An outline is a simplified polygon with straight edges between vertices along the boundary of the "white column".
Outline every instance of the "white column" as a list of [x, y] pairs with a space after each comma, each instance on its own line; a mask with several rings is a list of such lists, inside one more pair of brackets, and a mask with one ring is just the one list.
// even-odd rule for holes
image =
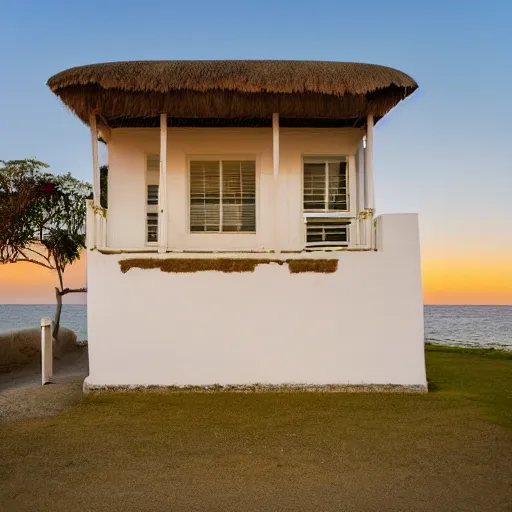
[[89, 118], [89, 122], [91, 138], [92, 153], [93, 167], [93, 200], [95, 206], [100, 206], [100, 174], [98, 156], [98, 136], [96, 118], [96, 114], [90, 114]]
[[159, 183], [158, 206], [158, 253], [165, 253], [167, 249], [167, 221], [168, 217], [167, 200], [167, 114], [163, 113], [160, 116], [160, 168]]
[[279, 133], [279, 113], [273, 113], [272, 118], [273, 142], [273, 174], [274, 196], [274, 250], [276, 253], [280, 253], [279, 232], [279, 177], [280, 155], [280, 151], [279, 144], [280, 140]]
[[365, 174], [364, 169], [365, 163], [364, 159], [365, 143], [365, 139], [363, 139], [359, 145], [356, 156], [358, 173], [357, 178], [357, 212], [358, 216], [355, 222], [357, 226], [357, 245], [363, 245], [364, 243], [363, 222], [361, 218], [361, 214], [365, 207]]
[[375, 201], [374, 184], [373, 161], [374, 135], [374, 118], [370, 113], [367, 117], [366, 143], [365, 160], [365, 237], [365, 247], [374, 248], [374, 219]]
[[364, 156], [365, 148], [365, 140], [363, 139], [358, 147], [357, 154], [356, 153], [358, 175], [357, 178], [357, 196], [358, 212], [362, 211], [365, 207], [365, 154]]
[[365, 153], [365, 208], [368, 209], [374, 210], [375, 206], [374, 181], [373, 167], [374, 127], [374, 118], [371, 114], [367, 116], [366, 150]]
[[41, 318], [41, 357], [42, 379], [42, 385], [49, 383], [53, 373], [53, 356], [52, 333], [52, 320], [48, 318]]

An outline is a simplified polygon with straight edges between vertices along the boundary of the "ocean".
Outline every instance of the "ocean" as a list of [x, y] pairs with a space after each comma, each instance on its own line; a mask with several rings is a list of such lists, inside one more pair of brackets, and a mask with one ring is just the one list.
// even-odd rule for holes
[[[427, 305], [425, 309], [425, 341], [446, 345], [478, 347], [491, 347], [512, 350], [512, 306], [437, 306]], [[9, 305], [0, 305], [0, 332], [23, 328], [39, 326], [41, 317], [53, 317], [55, 306], [51, 304], [39, 305]], [[75, 331], [79, 340], [87, 340], [86, 305], [64, 305], [62, 314], [61, 325]]]

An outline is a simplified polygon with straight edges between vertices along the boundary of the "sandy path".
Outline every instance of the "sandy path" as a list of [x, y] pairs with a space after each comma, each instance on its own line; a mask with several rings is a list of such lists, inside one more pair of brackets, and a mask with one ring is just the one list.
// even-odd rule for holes
[[0, 421], [12, 421], [34, 417], [50, 416], [57, 414], [63, 410], [79, 403], [82, 397], [82, 383], [88, 372], [88, 354], [86, 346], [71, 351], [60, 358], [54, 360], [54, 373], [51, 384], [41, 386], [41, 380], [40, 365], [28, 367], [7, 373], [0, 374]]

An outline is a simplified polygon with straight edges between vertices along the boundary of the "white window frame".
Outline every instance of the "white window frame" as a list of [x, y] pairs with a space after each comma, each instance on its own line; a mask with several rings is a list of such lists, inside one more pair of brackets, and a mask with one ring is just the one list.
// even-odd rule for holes
[[[348, 241], [347, 246], [353, 245], [354, 236], [356, 232], [354, 228], [354, 224], [353, 220], [357, 218], [357, 184], [356, 175], [355, 154], [313, 154], [309, 153], [302, 155], [301, 162], [301, 207], [304, 224], [303, 231], [303, 246], [307, 248], [307, 222], [308, 218], [343, 219], [347, 219], [348, 229]], [[341, 158], [344, 158], [347, 164], [347, 195], [348, 211], [334, 211], [309, 212], [304, 210], [304, 163], [322, 163], [326, 164], [330, 161], [336, 161]], [[326, 199], [328, 195], [328, 180], [326, 180]], [[323, 250], [319, 246], [313, 250]]]
[[[156, 156], [159, 160], [159, 154], [156, 152], [145, 152], [144, 155], [144, 218], [144, 246], [149, 247], [158, 247], [158, 241], [154, 242], [149, 242], [147, 239], [147, 235], [148, 231], [147, 224], [148, 206], [147, 202], [148, 182], [148, 156]], [[157, 238], [158, 236], [158, 230], [157, 232]], [[149, 213], [154, 213], [153, 211]], [[157, 211], [158, 213], [158, 206]]]
[[[257, 234], [260, 223], [259, 213], [260, 181], [260, 162], [259, 155], [253, 154], [223, 154], [188, 154], [186, 158], [187, 188], [187, 233], [195, 237], [198, 236], [219, 236], [226, 237], [230, 235], [239, 236], [247, 235], [252, 236]], [[190, 165], [191, 161], [216, 161], [221, 162], [222, 160], [245, 161], [255, 161], [255, 167], [255, 231], [212, 231], [208, 232], [198, 231], [191, 231], [190, 226], [191, 217], [190, 206], [190, 196], [191, 192], [190, 173]], [[222, 192], [222, 172], [220, 172], [220, 189]], [[222, 225], [222, 206], [220, 212], [220, 228]], [[221, 198], [220, 207], [222, 204], [222, 194]]]
[[[309, 250], [323, 250], [331, 248], [335, 248], [340, 249], [352, 245], [352, 240], [353, 232], [351, 219], [346, 219], [345, 218], [346, 222], [341, 222], [347, 230], [347, 242], [313, 242], [308, 245], [307, 236], [308, 219], [306, 217], [304, 224], [305, 230], [304, 228], [305, 234], [304, 247]], [[337, 218], [329, 217], [323, 217], [327, 220], [332, 220]]]

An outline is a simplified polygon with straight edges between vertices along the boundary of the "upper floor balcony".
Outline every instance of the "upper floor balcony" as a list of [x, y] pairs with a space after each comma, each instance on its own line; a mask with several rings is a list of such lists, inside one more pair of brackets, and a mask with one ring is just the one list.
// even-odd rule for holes
[[[307, 250], [368, 250], [375, 248], [374, 221], [373, 135], [375, 122], [418, 87], [411, 77], [394, 69], [367, 64], [288, 61], [159, 61], [100, 64], [73, 68], [53, 76], [47, 84], [91, 129], [94, 196], [88, 216], [88, 247], [106, 251], [214, 251], [295, 252]], [[109, 210], [100, 207], [100, 177], [98, 159], [98, 139], [107, 144], [109, 169], [108, 184]]]

